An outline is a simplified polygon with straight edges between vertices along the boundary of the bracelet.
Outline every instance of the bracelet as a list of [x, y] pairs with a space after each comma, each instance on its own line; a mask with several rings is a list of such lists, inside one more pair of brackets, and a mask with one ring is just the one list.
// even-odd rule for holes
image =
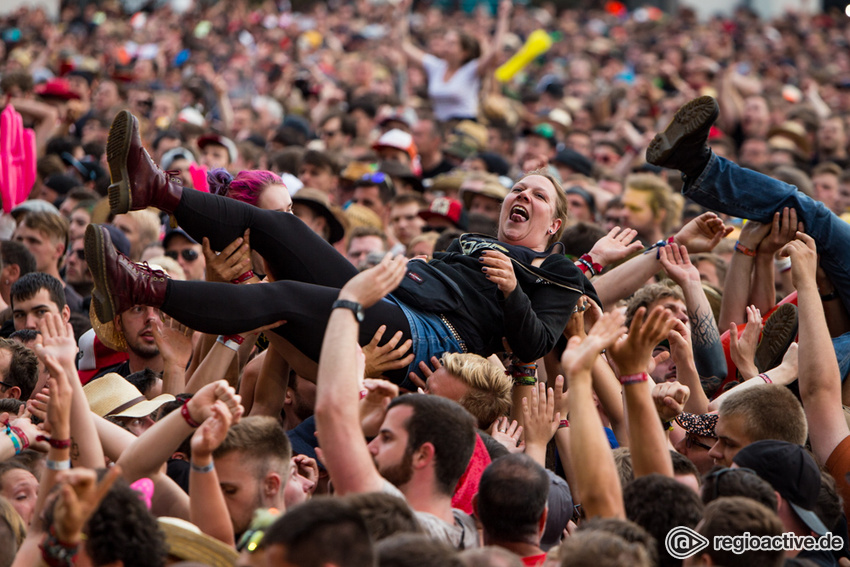
[[244, 273], [231, 281], [231, 283], [236, 284], [240, 284], [254, 277], [255, 275], [253, 270], [249, 270]]
[[55, 533], [53, 526], [51, 526], [47, 534], [42, 542], [39, 546], [41, 550], [42, 558], [49, 567], [64, 567], [76, 565], [76, 558], [79, 547], [79, 543], [67, 543], [59, 540]]
[[776, 269], [780, 272], [784, 272], [791, 269], [792, 263], [790, 257], [785, 257], [787, 258], [782, 258], [775, 260], [775, 265]]
[[527, 364], [527, 365], [512, 363], [506, 368], [506, 375], [516, 378], [521, 378], [528, 377], [535, 378], [537, 367], [536, 363]]
[[762, 373], [757, 376], [760, 378], [767, 384], [773, 384], [773, 380], [765, 373]]
[[591, 275], [594, 276], [601, 274], [604, 268], [601, 264], [594, 262], [590, 254], [584, 254], [578, 258], [577, 262], [581, 263], [585, 268], [579, 267], [583, 272], [590, 271]]
[[836, 299], [838, 299], [838, 295], [836, 291], [833, 291], [832, 293], [820, 295], [821, 300], [825, 302], [828, 301], [832, 301]]
[[71, 463], [70, 459], [58, 461], [47, 459], [46, 462], [46, 466], [49, 470], [58, 471], [62, 471], [71, 469]]
[[736, 241], [735, 245], [734, 250], [740, 253], [750, 257], [756, 257], [756, 251], [746, 247], [740, 241]]
[[17, 455], [28, 448], [30, 444], [29, 439], [21, 428], [14, 426], [7, 422], [5, 433], [10, 439], [15, 450], [15, 454]]
[[628, 385], [640, 383], [648, 381], [649, 375], [645, 372], [640, 373], [625, 375], [619, 377], [619, 382], [623, 385]]
[[181, 407], [181, 414], [184, 419], [190, 427], [195, 428], [199, 427], [201, 424], [194, 420], [191, 415], [188, 408], [188, 399]]
[[36, 437], [36, 441], [46, 441], [52, 448], [61, 449], [66, 449], [70, 448], [71, 444], [71, 439], [62, 439], [64, 440], [49, 438], [43, 435], [39, 435]]
[[234, 340], [232, 335], [230, 336], [221, 336], [221, 335], [217, 338], [217, 342], [234, 351], [238, 352], [240, 345], [242, 341], [238, 341]]
[[515, 386], [534, 386], [538, 383], [536, 377], [532, 375], [533, 376], [514, 376], [514, 380], [513, 382]]
[[660, 240], [651, 246], [645, 249], [644, 254], [646, 254], [653, 250], [656, 250], [656, 259], [659, 260], [660, 258], [660, 249], [666, 246], [672, 242], [673, 237], [668, 238], [670, 239], [664, 240]]
[[559, 422], [558, 429], [568, 428], [569, 426], [570, 425], [568, 420], [566, 419], [561, 419]]
[[212, 461], [206, 465], [202, 466], [198, 466], [193, 462], [190, 463], [191, 469], [192, 471], [200, 473], [208, 473], [214, 470], [214, 462]]

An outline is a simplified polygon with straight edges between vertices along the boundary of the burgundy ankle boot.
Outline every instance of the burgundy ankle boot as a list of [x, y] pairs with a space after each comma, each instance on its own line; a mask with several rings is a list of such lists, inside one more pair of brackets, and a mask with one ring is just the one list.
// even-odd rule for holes
[[139, 131], [138, 120], [129, 112], [125, 110], [117, 114], [110, 129], [106, 149], [109, 168], [112, 182], [108, 190], [110, 208], [113, 213], [120, 214], [153, 206], [172, 214], [179, 204], [183, 189], [181, 185], [167, 174], [159, 169], [142, 146]]
[[101, 323], [112, 322], [117, 315], [136, 305], [161, 307], [165, 300], [168, 278], [164, 272], [152, 269], [146, 264], [136, 264], [115, 249], [108, 231], [100, 225], [91, 224], [86, 228], [85, 241], [85, 250], [87, 262], [93, 277], [92, 303], [97, 317]]

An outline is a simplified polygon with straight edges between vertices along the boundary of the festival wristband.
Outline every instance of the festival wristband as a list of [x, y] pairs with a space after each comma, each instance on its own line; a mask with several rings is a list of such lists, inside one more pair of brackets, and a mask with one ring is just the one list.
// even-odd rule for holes
[[191, 469], [193, 472], [204, 473], [208, 473], [214, 470], [214, 462], [212, 461], [206, 465], [201, 466], [197, 465], [193, 462], [191, 462]]
[[648, 381], [649, 375], [645, 372], [641, 372], [643, 373], [632, 374], [620, 376], [618, 379], [622, 385], [628, 385], [640, 383]]
[[48, 459], [45, 462], [46, 467], [50, 470], [56, 471], [60, 471], [69, 470], [71, 467], [71, 463], [70, 459], [66, 460], [56, 461]]
[[757, 376], [760, 378], [767, 384], [773, 384], [773, 380], [766, 374], [762, 373]]
[[199, 427], [201, 424], [194, 420], [191, 415], [188, 408], [188, 399], [181, 407], [181, 414], [184, 419], [190, 427], [195, 428]]
[[240, 284], [244, 282], [249, 280], [255, 276], [253, 270], [249, 270], [244, 273], [231, 281], [231, 283]]
[[561, 419], [559, 423], [558, 429], [569, 428], [569, 421], [566, 419]]
[[39, 435], [36, 437], [36, 441], [44, 441], [48, 443], [52, 448], [59, 449], [66, 449], [70, 448], [71, 444], [71, 439], [57, 439], [49, 438], [43, 435]]
[[244, 340], [240, 335], [238, 341], [233, 338], [239, 335], [231, 335], [229, 336], [220, 336], [217, 338], [217, 342], [230, 349], [236, 353]]
[[740, 241], [736, 241], [734, 249], [738, 252], [747, 256], [752, 257], [756, 257], [756, 251], [746, 247]]

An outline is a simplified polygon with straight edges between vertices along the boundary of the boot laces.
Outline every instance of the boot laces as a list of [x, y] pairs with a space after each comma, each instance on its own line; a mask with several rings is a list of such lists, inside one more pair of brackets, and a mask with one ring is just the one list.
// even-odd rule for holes
[[164, 173], [169, 181], [172, 181], [182, 186], [183, 181], [179, 174], [183, 173], [179, 170], [168, 170], [164, 172]]

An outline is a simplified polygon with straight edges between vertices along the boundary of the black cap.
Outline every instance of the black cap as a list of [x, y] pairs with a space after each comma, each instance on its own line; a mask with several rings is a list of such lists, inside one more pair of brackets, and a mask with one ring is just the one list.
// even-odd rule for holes
[[827, 529], [821, 520], [813, 511], [817, 505], [821, 484], [821, 476], [820, 471], [813, 457], [801, 446], [782, 441], [772, 440], [763, 440], [750, 444], [739, 451], [733, 459], [734, 463], [741, 467], [752, 469], [761, 478], [766, 481], [788, 502], [799, 517], [810, 529], [819, 535], [825, 534]]
[[81, 183], [73, 177], [63, 174], [55, 174], [48, 177], [43, 181], [45, 185], [60, 195], [65, 195], [72, 189], [81, 186]]
[[554, 163], [563, 165], [578, 173], [589, 177], [592, 175], [593, 165], [588, 158], [572, 149], [567, 148], [558, 152], [553, 160]]

